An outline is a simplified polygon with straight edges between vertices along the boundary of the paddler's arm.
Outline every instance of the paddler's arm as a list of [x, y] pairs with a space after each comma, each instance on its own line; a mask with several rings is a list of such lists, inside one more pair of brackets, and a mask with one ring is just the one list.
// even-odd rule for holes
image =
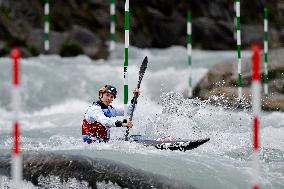
[[[115, 107], [114, 109], [113, 107], [114, 112], [114, 116], [123, 116], [124, 114], [124, 108], [122, 107], [118, 107], [120, 108]], [[131, 101], [131, 105], [130, 103], [128, 106], [127, 114], [130, 115], [133, 110], [133, 106], [134, 100], [135, 97], [133, 97]], [[139, 97], [141, 92], [140, 91], [139, 89], [135, 88], [133, 92], [134, 96], [135, 96]]]
[[132, 127], [132, 123], [128, 121], [127, 123], [126, 119], [124, 122], [116, 120], [110, 118], [105, 116], [103, 111], [102, 111], [100, 107], [92, 106], [94, 107], [89, 108], [85, 114], [84, 116], [88, 123], [91, 124], [95, 122], [96, 121], [100, 123], [106, 127], [127, 127], [131, 128]]
[[99, 106], [91, 106], [86, 112], [84, 116], [87, 122], [90, 124], [94, 123], [96, 121], [107, 127], [116, 127], [115, 122], [116, 121], [112, 119], [105, 116], [103, 111], [102, 110]]

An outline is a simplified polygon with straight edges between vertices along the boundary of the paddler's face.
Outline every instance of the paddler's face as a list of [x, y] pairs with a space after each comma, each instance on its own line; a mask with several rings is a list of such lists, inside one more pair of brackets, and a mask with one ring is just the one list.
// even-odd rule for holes
[[106, 93], [108, 92], [104, 93], [101, 95], [101, 100], [105, 105], [109, 106], [112, 102], [114, 99], [114, 95], [111, 93]]

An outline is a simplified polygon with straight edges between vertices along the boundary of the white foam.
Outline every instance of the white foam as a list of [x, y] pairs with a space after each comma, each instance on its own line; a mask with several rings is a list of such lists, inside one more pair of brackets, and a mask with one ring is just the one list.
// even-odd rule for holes
[[[21, 80], [23, 112], [20, 116], [21, 132], [21, 147], [23, 153], [38, 152], [57, 152], [105, 158], [119, 161], [144, 170], [192, 183], [199, 188], [249, 188], [251, 183], [248, 179], [251, 172], [250, 166], [251, 146], [251, 113], [247, 111], [237, 111], [233, 108], [221, 105], [216, 107], [208, 105], [209, 101], [201, 101], [197, 99], [190, 101], [183, 98], [187, 88], [187, 71], [188, 67], [185, 47], [171, 47], [163, 50], [153, 49], [142, 49], [130, 47], [129, 55], [129, 101], [132, 97], [132, 91], [137, 85], [139, 67], [143, 58], [147, 55], [149, 59], [148, 67], [141, 86], [141, 95], [138, 100], [138, 105], [134, 115], [134, 127], [130, 130], [130, 134], [169, 135], [174, 135], [181, 138], [210, 137], [210, 141], [194, 150], [186, 152], [157, 150], [152, 147], [144, 147], [143, 145], [122, 141], [125, 133], [125, 128], [112, 128], [111, 133], [113, 140], [106, 144], [93, 144], [89, 145], [82, 142], [81, 133], [81, 124], [85, 110], [98, 96], [98, 88], [107, 83], [117, 86], [119, 94], [113, 105], [123, 105], [123, 45], [118, 44], [113, 56], [108, 60], [98, 60], [94, 61], [85, 56], [80, 56], [73, 58], [62, 58], [56, 55], [42, 56], [22, 60], [22, 75]], [[279, 112], [261, 114], [261, 158], [263, 169], [261, 176], [264, 188], [283, 188], [283, 140], [284, 114]], [[10, 153], [12, 145], [12, 128], [13, 114], [10, 107], [10, 80], [11, 66], [9, 58], [0, 58], [0, 92], [0, 145], [1, 153]], [[221, 52], [193, 50], [193, 85], [198, 82], [212, 65], [227, 59], [235, 59], [235, 51]], [[165, 109], [163, 106], [162, 93], [179, 93], [173, 101], [167, 101]], [[213, 97], [218, 101], [225, 100], [221, 97]], [[207, 178], [208, 182], [199, 179]], [[241, 55], [249, 56], [248, 52]], [[167, 110], [165, 114], [162, 110]]]

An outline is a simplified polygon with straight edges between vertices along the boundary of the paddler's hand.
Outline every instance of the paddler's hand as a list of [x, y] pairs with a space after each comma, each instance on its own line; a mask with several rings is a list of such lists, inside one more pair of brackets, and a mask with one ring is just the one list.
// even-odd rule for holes
[[124, 127], [131, 128], [133, 127], [133, 125], [132, 121], [124, 119], [123, 122], [122, 126]]
[[137, 88], [135, 88], [133, 92], [134, 96], [135, 96], [139, 97], [140, 93], [140, 90]]

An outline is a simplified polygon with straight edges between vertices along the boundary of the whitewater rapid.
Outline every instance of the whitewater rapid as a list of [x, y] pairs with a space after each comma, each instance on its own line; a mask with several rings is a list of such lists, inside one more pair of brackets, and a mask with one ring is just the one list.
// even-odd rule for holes
[[[80, 56], [72, 58], [63, 58], [53, 55], [22, 59], [21, 64], [21, 90], [22, 98], [20, 119], [21, 129], [21, 149], [24, 154], [47, 152], [61, 154], [85, 156], [92, 158], [102, 158], [127, 165], [141, 170], [184, 182], [198, 188], [235, 189], [250, 188], [252, 183], [251, 156], [251, 110], [244, 110], [228, 109], [222, 106], [216, 107], [211, 106], [210, 102], [183, 98], [187, 93], [188, 69], [186, 53], [186, 49], [182, 47], [173, 47], [163, 50], [130, 48], [129, 57], [128, 81], [130, 90], [134, 89], [138, 78], [138, 70], [141, 62], [146, 55], [149, 59], [148, 68], [143, 80], [141, 88], [142, 93], [138, 100], [138, 105], [134, 115], [134, 126], [130, 134], [165, 135], [173, 135], [180, 138], [195, 139], [205, 137], [211, 137], [210, 141], [196, 149], [187, 152], [173, 151], [163, 151], [133, 143], [119, 140], [124, 137], [125, 129], [121, 128], [113, 128], [111, 132], [112, 140], [106, 144], [83, 144], [81, 136], [81, 126], [83, 115], [86, 109], [98, 97], [97, 90], [106, 83], [117, 86], [119, 93], [114, 105], [123, 106], [123, 46], [119, 44], [117, 49], [109, 60], [98, 60], [94, 61], [84, 56]], [[260, 154], [261, 162], [260, 183], [261, 188], [274, 189], [284, 188], [284, 114], [280, 112], [263, 112], [261, 118], [261, 147]], [[7, 58], [0, 58], [0, 155], [10, 154], [12, 146], [12, 125], [14, 116], [10, 106], [11, 82], [11, 60]], [[195, 86], [212, 65], [229, 59], [234, 60], [236, 52], [227, 52], [201, 51], [195, 50], [193, 54], [193, 85]], [[58, 178], [50, 176], [49, 178], [42, 178], [42, 185], [49, 187], [54, 184], [59, 189], [73, 184], [74, 187], [87, 188], [87, 183], [70, 179], [63, 184], [59, 182]], [[0, 187], [10, 185], [10, 179], [5, 176], [0, 176]], [[176, 109], [179, 114], [163, 113], [164, 106], [168, 109]], [[25, 182], [25, 188], [37, 188], [29, 182]], [[101, 183], [101, 187], [120, 188], [117, 186], [108, 186], [108, 183]], [[244, 56], [249, 56], [250, 52], [243, 52]], [[168, 95], [172, 95], [172, 99], [166, 99]], [[131, 90], [128, 95], [132, 97]]]

